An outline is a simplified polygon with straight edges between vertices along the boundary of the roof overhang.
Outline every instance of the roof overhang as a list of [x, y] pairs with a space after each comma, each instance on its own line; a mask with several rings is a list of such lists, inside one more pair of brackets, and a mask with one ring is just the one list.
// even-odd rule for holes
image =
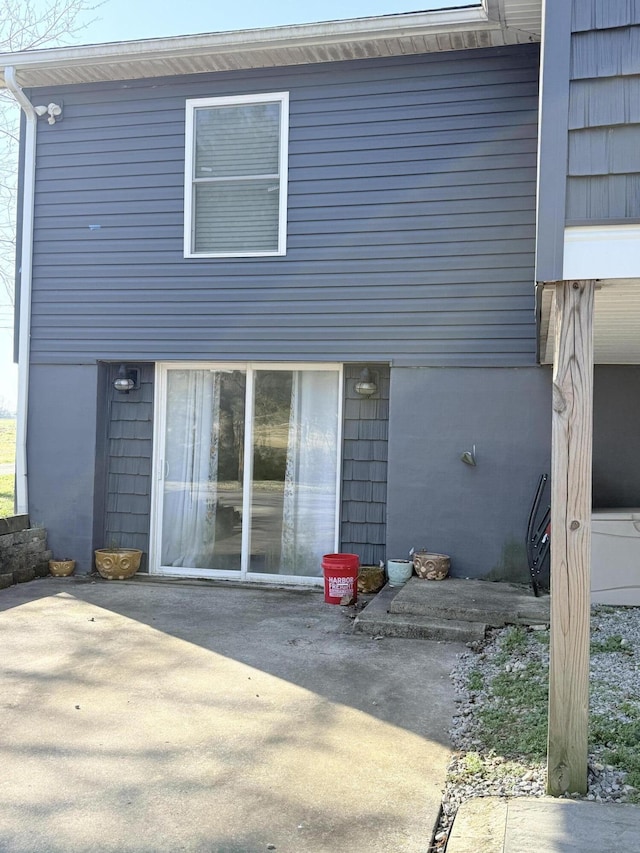
[[[233, 31], [176, 37], [35, 50], [0, 54], [0, 68], [15, 66], [20, 85], [28, 88], [80, 84], [166, 76], [395, 56], [516, 44], [539, 40], [540, 0], [483, 0], [477, 4], [455, 8], [291, 26]], [[4, 87], [4, 78], [0, 73], [0, 87]], [[522, 16], [522, 10], [528, 10], [526, 21]], [[529, 29], [520, 29], [524, 22]]]

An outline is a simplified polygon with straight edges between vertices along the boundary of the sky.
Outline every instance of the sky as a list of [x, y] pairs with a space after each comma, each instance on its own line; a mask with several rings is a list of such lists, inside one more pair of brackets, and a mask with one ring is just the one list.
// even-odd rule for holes
[[169, 0], [108, 0], [95, 11], [96, 20], [80, 36], [80, 43], [159, 37], [236, 29], [276, 26], [414, 11], [455, 6], [470, 5], [474, 0], [424, 0], [413, 4], [408, 0], [306, 0], [236, 0], [224, 3], [216, 3], [209, 0], [188, 0], [182, 3]]
[[[187, 0], [181, 3], [174, 0], [107, 0], [86, 16], [87, 24], [73, 42], [79, 44], [173, 36], [207, 32], [275, 26], [362, 17], [467, 5], [472, 5], [475, 0], [421, 0], [415, 4], [407, 0], [299, 0], [231, 0], [225, 3], [214, 3], [209, 0]], [[17, 392], [17, 368], [12, 364], [13, 356], [10, 308], [0, 300], [0, 402], [15, 408]], [[35, 0], [35, 8], [48, 6], [47, 0]]]

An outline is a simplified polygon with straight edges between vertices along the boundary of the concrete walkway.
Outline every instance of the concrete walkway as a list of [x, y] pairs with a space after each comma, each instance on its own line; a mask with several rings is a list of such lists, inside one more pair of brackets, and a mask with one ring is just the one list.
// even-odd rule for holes
[[426, 853], [437, 816], [449, 753], [447, 733], [454, 704], [449, 674], [460, 645], [354, 636], [344, 608], [325, 605], [321, 593], [142, 583], [44, 579], [0, 592], [0, 633], [3, 663], [0, 673], [0, 850], [9, 853], [167, 853], [180, 850], [213, 853], [374, 853]]
[[468, 801], [461, 806], [455, 819], [447, 847], [447, 853], [554, 853], [637, 853], [640, 849], [640, 807], [633, 805], [621, 805], [548, 798], [530, 799], [526, 798], [506, 800], [497, 798], [483, 798]]

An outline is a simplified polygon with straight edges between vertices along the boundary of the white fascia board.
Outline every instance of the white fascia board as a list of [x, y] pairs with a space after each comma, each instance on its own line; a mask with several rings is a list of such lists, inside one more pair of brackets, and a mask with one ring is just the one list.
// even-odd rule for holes
[[602, 225], [565, 227], [564, 246], [563, 279], [601, 279], [636, 278], [640, 277], [640, 224], [628, 225]]
[[247, 61], [253, 51], [268, 49], [288, 49], [304, 51], [305, 47], [329, 46], [346, 42], [366, 42], [378, 39], [390, 39], [462, 31], [469, 29], [495, 28], [496, 24], [488, 19], [485, 9], [480, 4], [468, 7], [289, 26], [243, 30], [165, 38], [115, 42], [103, 44], [42, 49], [0, 54], [0, 68], [11, 64], [19, 71], [39, 70], [54, 73], [56, 69], [67, 69], [78, 66], [112, 66], [110, 74], [106, 67], [103, 80], [118, 79], [117, 64], [125, 62], [150, 62], [202, 56], [213, 53], [247, 55]]

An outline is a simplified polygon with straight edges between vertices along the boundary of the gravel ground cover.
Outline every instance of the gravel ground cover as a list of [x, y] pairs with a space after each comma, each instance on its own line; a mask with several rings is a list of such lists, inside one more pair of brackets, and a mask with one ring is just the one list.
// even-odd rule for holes
[[[444, 851], [450, 827], [460, 804], [473, 797], [494, 796], [542, 796], [545, 792], [549, 646], [549, 631], [511, 627], [493, 632], [482, 642], [469, 645], [468, 651], [460, 655], [452, 676], [458, 698], [450, 735], [456, 753], [450, 765], [442, 806], [442, 815], [432, 850]], [[591, 633], [589, 785], [585, 799], [605, 802], [640, 802], [640, 608], [597, 607], [592, 610]]]

